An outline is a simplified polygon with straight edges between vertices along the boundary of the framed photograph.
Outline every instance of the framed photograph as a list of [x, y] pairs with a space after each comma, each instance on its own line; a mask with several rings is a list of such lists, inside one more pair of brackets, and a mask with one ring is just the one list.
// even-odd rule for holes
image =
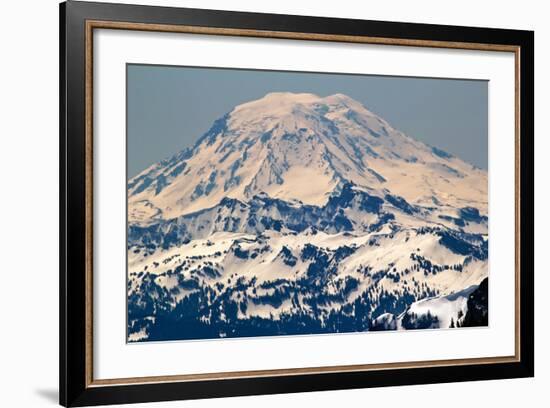
[[77, 406], [523, 377], [534, 376], [533, 264], [534, 214], [533, 156], [534, 33], [523, 31], [67, 1], [60, 6], [60, 170], [61, 195], [60, 310], [60, 404]]

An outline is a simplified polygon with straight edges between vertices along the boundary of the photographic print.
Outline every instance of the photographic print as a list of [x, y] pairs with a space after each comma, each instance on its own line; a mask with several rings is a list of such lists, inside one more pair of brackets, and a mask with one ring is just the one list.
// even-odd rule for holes
[[432, 329], [456, 329], [488, 325], [488, 81], [473, 80], [167, 66], [127, 64], [127, 341], [135, 342], [225, 338]]
[[64, 407], [147, 402], [534, 377], [534, 31], [395, 22], [70, 1], [60, 3], [59, 136], [59, 400]]

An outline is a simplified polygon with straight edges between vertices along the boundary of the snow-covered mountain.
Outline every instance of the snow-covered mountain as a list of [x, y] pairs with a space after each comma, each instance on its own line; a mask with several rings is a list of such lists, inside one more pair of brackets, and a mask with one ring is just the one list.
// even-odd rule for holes
[[129, 339], [133, 341], [332, 332], [411, 327], [401, 321], [424, 321], [417, 310], [430, 310], [430, 324], [448, 328], [452, 318], [453, 326], [467, 311], [465, 299], [487, 275], [487, 173], [456, 157], [407, 136], [351, 98], [338, 94], [323, 98], [312, 94], [271, 93], [260, 99], [236, 107], [216, 122], [192, 147], [146, 169], [128, 182]]
[[310, 94], [272, 93], [258, 100], [240, 105], [221, 118], [200, 138], [192, 149], [181, 152], [171, 158], [151, 166], [128, 182], [130, 222], [146, 222], [152, 219], [168, 219], [214, 206], [225, 197], [246, 201], [258, 193], [265, 193], [274, 198], [314, 205], [324, 205], [335, 188], [347, 181], [372, 190], [388, 190], [414, 204], [433, 205], [443, 204], [458, 207], [474, 206], [484, 214], [487, 210], [487, 173], [437, 148], [428, 146], [405, 135], [349, 97], [338, 94], [323, 98]]

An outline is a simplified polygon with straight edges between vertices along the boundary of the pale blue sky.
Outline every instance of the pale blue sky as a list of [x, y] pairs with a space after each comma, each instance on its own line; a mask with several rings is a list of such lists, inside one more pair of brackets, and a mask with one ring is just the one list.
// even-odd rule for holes
[[213, 121], [228, 112], [236, 105], [259, 98], [270, 92], [284, 91], [313, 93], [322, 96], [343, 93], [357, 100], [390, 123], [394, 127], [419, 140], [447, 151], [479, 167], [487, 169], [488, 153], [488, 82], [484, 81], [335, 74], [328, 74], [207, 68], [176, 67], [128, 64], [127, 71], [128, 177], [132, 177], [148, 166], [192, 145], [209, 128]]

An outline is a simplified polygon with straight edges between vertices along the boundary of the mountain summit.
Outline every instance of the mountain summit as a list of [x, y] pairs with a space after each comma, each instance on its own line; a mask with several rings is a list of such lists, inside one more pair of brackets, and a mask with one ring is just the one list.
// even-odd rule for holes
[[339, 94], [323, 97], [307, 93], [298, 94], [282, 92], [266, 94], [263, 98], [236, 106], [232, 111], [215, 121], [210, 129], [198, 140], [194, 146], [150, 167], [129, 181], [129, 221], [134, 222], [146, 222], [150, 217], [168, 219], [216, 205], [224, 196], [245, 201], [260, 193], [265, 193], [272, 197], [315, 205], [325, 204], [333, 191], [350, 182], [358, 186], [377, 191], [388, 190], [414, 203], [432, 205], [439, 202], [458, 207], [472, 205], [486, 213], [486, 202], [479, 202], [479, 197], [487, 197], [487, 177], [485, 172], [443, 151], [410, 138], [348, 96]]

